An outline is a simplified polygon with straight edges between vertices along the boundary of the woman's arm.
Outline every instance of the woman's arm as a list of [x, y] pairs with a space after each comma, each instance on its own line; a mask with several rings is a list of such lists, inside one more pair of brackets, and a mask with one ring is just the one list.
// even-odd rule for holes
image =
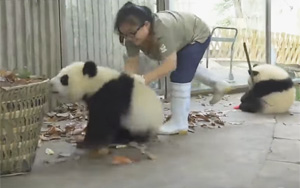
[[169, 55], [169, 56], [165, 58], [164, 62], [157, 68], [150, 72], [144, 75], [145, 83], [146, 84], [148, 84], [167, 75], [168, 73], [173, 71], [176, 69], [177, 63], [177, 54], [178, 53], [174, 52], [173, 53]]
[[139, 68], [139, 56], [137, 55], [138, 56], [130, 57], [128, 58], [125, 64], [125, 72], [129, 73], [130, 74], [136, 74], [138, 72]]

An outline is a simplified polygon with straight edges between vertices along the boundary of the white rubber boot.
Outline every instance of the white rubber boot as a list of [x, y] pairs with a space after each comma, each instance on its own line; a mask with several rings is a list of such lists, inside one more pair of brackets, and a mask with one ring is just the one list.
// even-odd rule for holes
[[159, 134], [167, 135], [172, 134], [186, 134], [188, 130], [188, 118], [190, 106], [191, 92], [191, 83], [171, 83], [171, 111], [172, 115], [169, 121], [166, 122], [160, 129]]
[[204, 67], [200, 64], [197, 69], [194, 77], [204, 84], [210, 87], [214, 90], [213, 93], [213, 97], [210, 101], [210, 104], [214, 104], [220, 101], [224, 95], [232, 89], [230, 85], [230, 84], [225, 81], [218, 79], [211, 71]]

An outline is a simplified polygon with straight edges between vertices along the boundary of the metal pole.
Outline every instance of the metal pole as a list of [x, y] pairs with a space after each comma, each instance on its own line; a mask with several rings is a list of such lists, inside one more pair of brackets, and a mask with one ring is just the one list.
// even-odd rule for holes
[[157, 8], [158, 13], [160, 11], [169, 10], [170, 6], [169, 5], [169, 0], [156, 0]]
[[266, 50], [266, 62], [267, 64], [271, 64], [271, 0], [266, 0], [266, 32], [265, 30], [266, 36], [266, 46], [265, 44]]
[[[156, 0], [156, 6], [157, 12], [167, 10], [171, 9], [170, 8], [169, 0]], [[169, 88], [168, 90], [169, 85], [168, 87], [169, 79], [171, 79], [167, 76], [165, 76], [164, 79], [162, 79], [159, 81], [160, 83], [160, 89], [164, 90], [164, 99], [167, 100], [168, 100], [168, 92]], [[163, 84], [160, 82], [165, 82], [164, 83], [164, 88], [161, 88], [161, 87]], [[160, 60], [159, 62], [158, 60], [158, 64], [161, 64]]]

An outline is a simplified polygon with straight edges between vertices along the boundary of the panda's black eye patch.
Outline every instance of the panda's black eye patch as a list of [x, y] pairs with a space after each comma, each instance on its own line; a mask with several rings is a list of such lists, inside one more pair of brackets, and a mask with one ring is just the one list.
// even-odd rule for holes
[[60, 80], [61, 84], [65, 86], [69, 85], [68, 84], [68, 79], [69, 79], [68, 75], [65, 75], [61, 77]]

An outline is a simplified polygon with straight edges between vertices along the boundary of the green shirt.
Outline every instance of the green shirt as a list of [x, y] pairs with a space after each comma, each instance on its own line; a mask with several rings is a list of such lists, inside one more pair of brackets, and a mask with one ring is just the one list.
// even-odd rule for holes
[[154, 23], [153, 27], [155, 36], [157, 38], [159, 45], [159, 49], [151, 49], [148, 53], [143, 49], [137, 46], [133, 43], [129, 41], [125, 41], [126, 50], [129, 57], [137, 56], [140, 50], [144, 52], [147, 56], [155, 60], [164, 60], [168, 56], [174, 52], [177, 52], [181, 49], [187, 45], [195, 42], [204, 43], [210, 34], [210, 30], [207, 24], [205, 23], [199, 18], [196, 15], [189, 13], [170, 11], [162, 11], [154, 14]]

